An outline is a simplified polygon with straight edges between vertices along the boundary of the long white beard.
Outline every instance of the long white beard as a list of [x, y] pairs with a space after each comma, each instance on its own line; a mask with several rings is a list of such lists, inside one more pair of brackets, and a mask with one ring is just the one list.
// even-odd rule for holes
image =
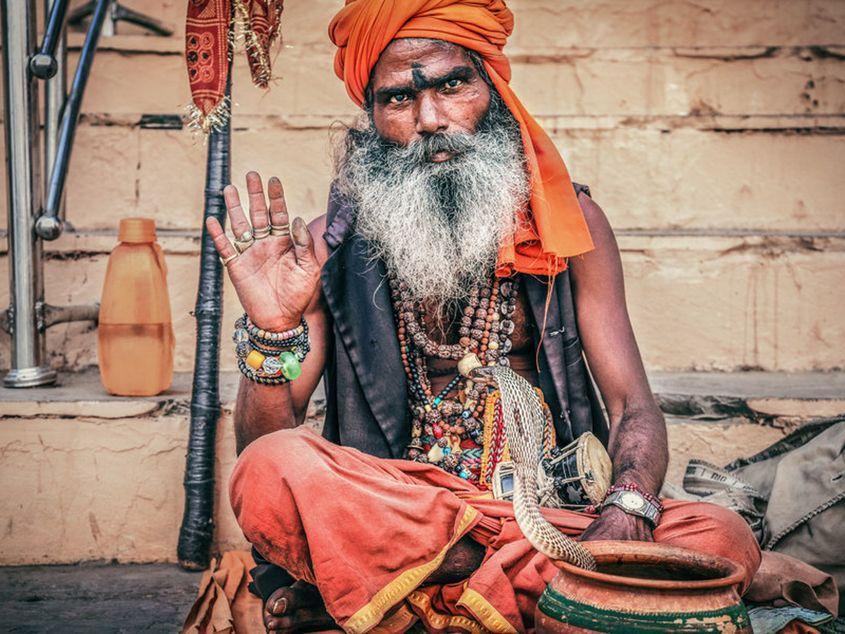
[[[519, 131], [512, 119], [490, 122], [488, 113], [488, 122], [473, 135], [462, 134], [423, 140], [404, 147], [387, 144], [370, 128], [349, 131], [344, 155], [338, 158], [337, 184], [357, 208], [356, 230], [371, 243], [373, 257], [383, 259], [390, 274], [406, 284], [413, 298], [441, 309], [466, 299], [472, 287], [488, 281], [494, 270], [500, 245], [513, 237], [519, 211], [527, 205], [529, 186]], [[443, 147], [458, 149], [458, 155], [444, 163], [432, 163], [428, 157]]]

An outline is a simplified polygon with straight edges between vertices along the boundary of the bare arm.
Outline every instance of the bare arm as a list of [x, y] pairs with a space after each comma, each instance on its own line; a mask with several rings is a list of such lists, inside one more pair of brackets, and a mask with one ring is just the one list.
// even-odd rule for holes
[[[234, 416], [234, 420], [238, 454], [255, 439], [265, 434], [282, 429], [293, 428], [304, 422], [310, 400], [322, 376], [328, 347], [329, 328], [324, 299], [319, 287], [304, 314], [308, 327], [312, 349], [302, 364], [302, 374], [294, 381], [278, 386], [261, 385], [241, 376]], [[325, 230], [325, 214], [310, 223], [307, 227], [315, 244], [315, 251], [320, 267], [328, 256], [328, 248], [322, 237]]]
[[[635, 483], [645, 491], [656, 495], [662, 485], [668, 462], [668, 446], [665, 422], [651, 392], [626, 308], [622, 267], [617, 243], [605, 214], [588, 196], [582, 194], [579, 198], [595, 244], [595, 250], [570, 262], [575, 295], [579, 329], [588, 363], [602, 395], [610, 420], [610, 436], [609, 451], [614, 465], [613, 474], [615, 483]], [[610, 507], [606, 512], [615, 517], [621, 510]]]
[[[294, 381], [275, 386], [258, 384], [241, 377], [235, 413], [235, 427], [238, 453], [261, 435], [280, 429], [294, 427], [303, 422], [309, 401], [321, 377], [325, 361], [328, 333], [326, 311], [319, 282], [320, 270], [328, 255], [328, 249], [322, 237], [325, 229], [325, 215], [307, 225], [299, 217], [290, 222], [290, 231], [261, 237], [239, 255], [216, 220], [209, 219], [208, 227], [220, 255], [227, 263], [227, 271], [246, 313], [258, 327], [271, 331], [283, 331], [297, 326], [304, 316], [310, 331], [311, 351], [303, 362], [301, 375]], [[250, 171], [246, 177], [249, 202], [249, 221], [242, 207], [237, 188], [229, 184], [223, 191], [234, 236], [239, 237], [249, 231], [267, 233], [271, 225], [281, 227], [289, 225], [289, 217], [280, 180], [273, 178], [268, 182], [269, 206], [259, 174]]]

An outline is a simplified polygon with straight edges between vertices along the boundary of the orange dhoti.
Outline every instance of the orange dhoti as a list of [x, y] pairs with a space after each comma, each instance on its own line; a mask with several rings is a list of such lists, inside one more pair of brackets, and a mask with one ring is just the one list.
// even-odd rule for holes
[[[465, 631], [522, 632], [532, 629], [536, 601], [557, 570], [553, 563], [530, 546], [514, 520], [512, 504], [491, 498], [466, 481], [432, 466], [403, 460], [382, 459], [331, 443], [309, 429], [275, 431], [255, 441], [243, 452], [232, 475], [230, 494], [235, 515], [247, 539], [270, 561], [318, 588], [329, 612], [347, 632], [365, 632], [379, 625], [379, 631], [404, 631], [419, 618], [428, 631]], [[744, 592], [760, 562], [760, 551], [747, 524], [735, 513], [710, 504], [665, 500], [665, 511], [654, 533], [655, 541], [726, 557], [745, 567]], [[447, 551], [465, 534], [487, 547], [483, 564], [466, 581], [449, 585], [425, 585], [425, 580], [442, 562]], [[563, 510], [544, 510], [544, 515], [564, 533], [576, 537], [595, 519], [593, 515]]]

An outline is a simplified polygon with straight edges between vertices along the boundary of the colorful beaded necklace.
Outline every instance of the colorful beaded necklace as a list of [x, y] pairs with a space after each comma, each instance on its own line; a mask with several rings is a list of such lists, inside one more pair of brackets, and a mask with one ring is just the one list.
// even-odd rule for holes
[[411, 418], [411, 440], [406, 451], [407, 459], [433, 464], [485, 489], [489, 479], [482, 476], [482, 460], [486, 461], [484, 438], [485, 432], [484, 420], [487, 398], [493, 390], [466, 379], [458, 373], [436, 396], [432, 391], [428, 372], [427, 357], [457, 360], [472, 352], [486, 365], [509, 364], [507, 356], [513, 346], [510, 337], [514, 330], [512, 318], [515, 308], [517, 291], [513, 280], [493, 278], [489, 283], [473, 289], [463, 310], [458, 331], [458, 342], [454, 344], [440, 344], [432, 340], [426, 332], [425, 309], [423, 303], [411, 299], [406, 283], [390, 278], [390, 284], [402, 360], [408, 381]]

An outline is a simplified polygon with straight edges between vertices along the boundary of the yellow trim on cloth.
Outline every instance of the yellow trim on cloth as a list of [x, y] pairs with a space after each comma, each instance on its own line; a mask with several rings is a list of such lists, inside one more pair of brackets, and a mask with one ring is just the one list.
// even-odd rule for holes
[[404, 634], [418, 619], [417, 615], [404, 603], [392, 614], [386, 617], [369, 632], [372, 634]]
[[465, 607], [470, 610], [487, 630], [496, 634], [516, 634], [517, 630], [498, 611], [480, 593], [475, 590], [470, 588], [466, 588], [458, 601], [457, 605]]
[[355, 634], [367, 632], [380, 623], [389, 609], [407, 597], [409, 593], [417, 588], [423, 580], [438, 568], [442, 563], [448, 550], [462, 537], [479, 514], [476, 509], [468, 505], [459, 523], [454, 535], [433, 560], [405, 571], [375, 594], [370, 601], [342, 624], [343, 629], [348, 633]]
[[438, 630], [445, 630], [449, 631], [455, 628], [459, 628], [471, 634], [487, 634], [489, 630], [485, 629], [482, 625], [470, 618], [464, 616], [443, 614], [435, 611], [431, 608], [431, 600], [429, 596], [423, 592], [419, 591], [414, 591], [408, 595], [407, 600], [423, 613], [423, 617], [424, 624]]

